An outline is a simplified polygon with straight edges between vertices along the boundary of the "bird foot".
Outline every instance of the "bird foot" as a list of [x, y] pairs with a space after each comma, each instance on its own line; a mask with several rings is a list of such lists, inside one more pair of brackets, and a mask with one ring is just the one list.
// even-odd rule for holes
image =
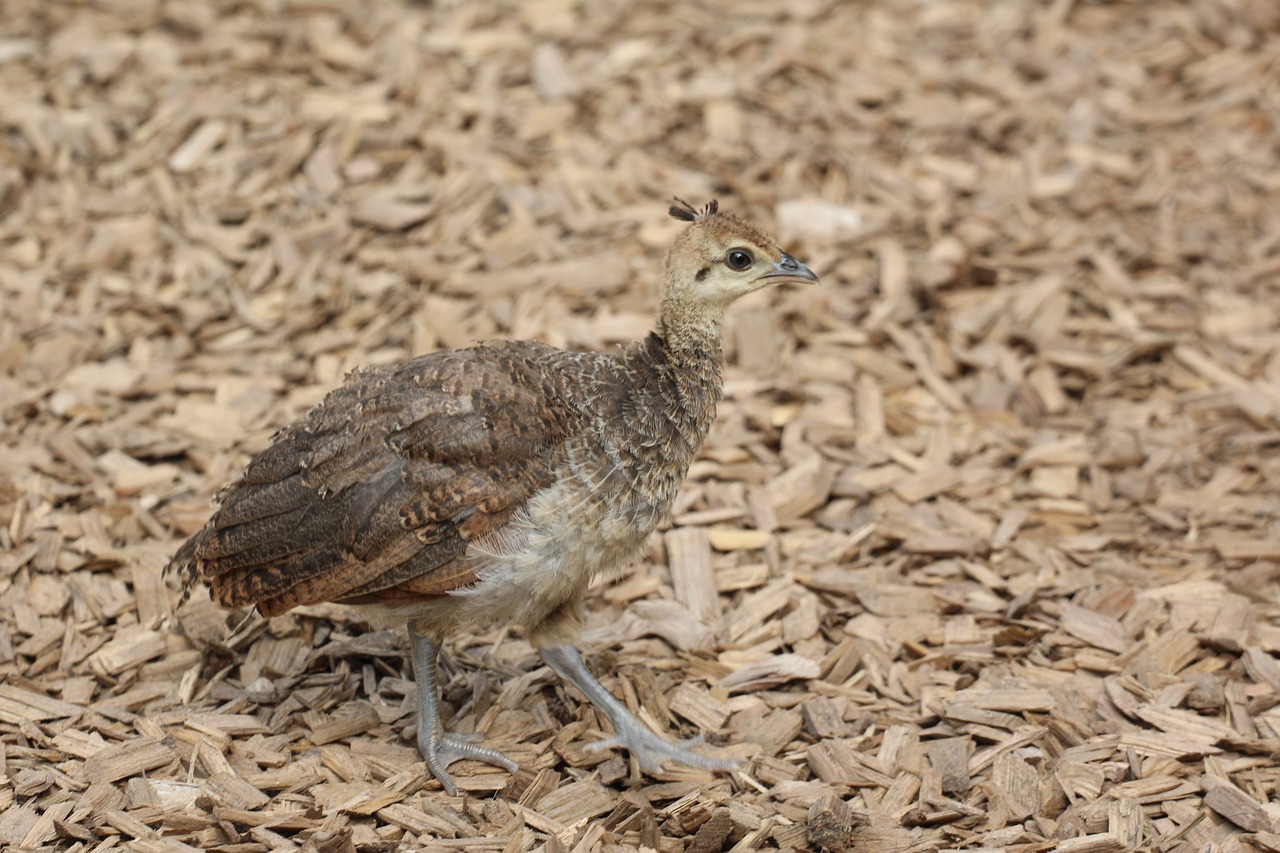
[[678, 741], [669, 741], [639, 723], [623, 722], [615, 735], [590, 744], [586, 748], [590, 751], [600, 751], [617, 747], [626, 748], [637, 760], [642, 771], [653, 773], [668, 763], [677, 764], [710, 771], [731, 771], [741, 766], [741, 761], [736, 759], [718, 759], [696, 754], [692, 748], [703, 743], [705, 738], [701, 735]]
[[433, 775], [450, 795], [457, 795], [458, 788], [447, 768], [456, 761], [467, 759], [475, 760], [501, 767], [514, 775], [518, 770], [518, 765], [499, 751], [474, 743], [462, 736], [444, 733], [433, 738], [429, 736], [417, 738], [419, 749]]

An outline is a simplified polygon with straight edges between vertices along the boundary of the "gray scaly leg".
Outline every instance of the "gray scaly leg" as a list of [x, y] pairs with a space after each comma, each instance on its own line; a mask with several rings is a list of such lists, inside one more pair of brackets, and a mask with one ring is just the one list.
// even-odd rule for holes
[[458, 736], [446, 733], [440, 715], [437, 675], [437, 659], [440, 648], [439, 642], [431, 638], [416, 621], [409, 626], [414, 674], [417, 687], [418, 715], [416, 734], [419, 749], [433, 775], [451, 795], [457, 795], [457, 786], [446, 768], [456, 760], [473, 759], [502, 767], [514, 774], [518, 768], [515, 763], [498, 751], [469, 742]]
[[702, 737], [697, 737], [673, 743], [656, 734], [634, 715], [590, 673], [578, 651], [568, 644], [541, 648], [540, 652], [547, 665], [562, 678], [575, 686], [608, 718], [616, 734], [591, 746], [600, 749], [622, 745], [635, 756], [641, 768], [647, 772], [657, 771], [665, 761], [707, 770], [729, 771], [739, 767], [740, 761], [711, 758], [696, 754], [689, 748], [702, 742]]

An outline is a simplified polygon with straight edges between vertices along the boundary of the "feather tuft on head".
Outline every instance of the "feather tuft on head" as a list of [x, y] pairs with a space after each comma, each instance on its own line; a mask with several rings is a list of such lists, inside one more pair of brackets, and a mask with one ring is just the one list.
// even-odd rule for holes
[[684, 221], [693, 222], [699, 219], [713, 215], [718, 212], [718, 201], [713, 199], [700, 211], [682, 199], [675, 197], [674, 202], [669, 208], [669, 214], [674, 218]]

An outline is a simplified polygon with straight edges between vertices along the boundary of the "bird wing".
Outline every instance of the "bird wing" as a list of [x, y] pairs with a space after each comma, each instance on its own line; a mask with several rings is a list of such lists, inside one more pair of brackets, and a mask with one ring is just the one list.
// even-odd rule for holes
[[179, 550], [170, 566], [208, 581], [215, 599], [224, 606], [256, 605], [267, 616], [304, 604], [358, 599], [363, 602], [430, 597], [476, 582], [464, 555], [468, 542], [499, 530], [534, 494], [552, 484], [577, 416], [564, 389], [572, 371], [557, 369], [561, 360], [580, 357], [530, 342], [505, 342], [424, 356], [393, 367], [359, 370], [299, 421], [282, 430], [274, 440], [218, 498], [219, 507], [207, 525]]

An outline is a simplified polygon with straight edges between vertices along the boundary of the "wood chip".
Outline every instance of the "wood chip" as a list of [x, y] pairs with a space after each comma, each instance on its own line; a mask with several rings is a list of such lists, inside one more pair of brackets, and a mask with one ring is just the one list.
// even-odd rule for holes
[[381, 723], [381, 718], [375, 709], [368, 703], [358, 702], [343, 707], [336, 713], [317, 720], [312, 727], [311, 741], [318, 745], [345, 739], [365, 732]]
[[835, 793], [828, 791], [818, 798], [809, 809], [806, 818], [806, 829], [808, 840], [817, 850], [843, 851], [849, 847], [852, 830], [852, 814], [847, 804]]
[[705, 624], [719, 615], [719, 598], [717, 593], [708, 532], [701, 528], [685, 527], [668, 531], [664, 536], [676, 599], [685, 606], [696, 620]]
[[[1274, 155], [1277, 7], [1264, 0], [1196, 3], [974, 2], [715, 4], [467, 3], [382, 2], [353, 15], [334, 0], [245, 3], [5, 3], [0, 52], [0, 849], [270, 850], [695, 851], [734, 849], [1221, 851], [1280, 849], [1273, 793], [1280, 788], [1280, 494], [1280, 167]], [[404, 624], [371, 627], [355, 608], [317, 604], [266, 619], [218, 608], [202, 588], [175, 613], [176, 589], [159, 571], [182, 539], [206, 523], [215, 491], [352, 369], [503, 337], [608, 353], [654, 329], [665, 249], [684, 226], [663, 214], [671, 194], [757, 221], [822, 277], [821, 287], [777, 287], [736, 302], [724, 320], [725, 386], [716, 421], [662, 532], [586, 600], [583, 651], [601, 681], [672, 739], [707, 732], [719, 753], [749, 759], [734, 777], [677, 767], [640, 773], [627, 753], [585, 749], [609, 724], [547, 670], [517, 624], [465, 626], [447, 635], [439, 675], [446, 727], [506, 752], [521, 770], [457, 761], [457, 798], [434, 783], [413, 742], [416, 690]]]
[[1274, 814], [1229, 781], [1215, 775], [1206, 775], [1200, 780], [1205, 793], [1205, 805], [1217, 812], [1225, 818], [1246, 831], [1280, 833], [1280, 815]]
[[778, 685], [794, 679], [809, 679], [818, 677], [820, 671], [818, 665], [813, 661], [795, 654], [781, 654], [742, 665], [720, 680], [719, 686], [732, 692], [748, 692]]
[[95, 752], [86, 758], [83, 765], [84, 777], [91, 782], [112, 782], [169, 764], [175, 757], [173, 751], [157, 738], [140, 737], [111, 745]]
[[758, 550], [763, 548], [769, 543], [771, 536], [768, 531], [712, 527], [707, 529], [706, 533], [710, 546], [718, 551]]
[[152, 630], [139, 631], [122, 633], [90, 657], [89, 662], [94, 671], [106, 675], [114, 675], [135, 667], [167, 651], [167, 638], [163, 632]]
[[1117, 653], [1125, 651], [1129, 645], [1124, 635], [1123, 628], [1118, 620], [1085, 608], [1065, 603], [1062, 607], [1062, 620], [1063, 629], [1073, 636], [1098, 648]]
[[667, 700], [669, 709], [705, 731], [717, 731], [728, 718], [731, 712], [728, 702], [716, 699], [711, 693], [689, 682], [685, 682], [678, 686]]
[[15, 725], [28, 721], [39, 721], [76, 716], [83, 710], [80, 706], [58, 700], [9, 684], [0, 684], [0, 720]]

